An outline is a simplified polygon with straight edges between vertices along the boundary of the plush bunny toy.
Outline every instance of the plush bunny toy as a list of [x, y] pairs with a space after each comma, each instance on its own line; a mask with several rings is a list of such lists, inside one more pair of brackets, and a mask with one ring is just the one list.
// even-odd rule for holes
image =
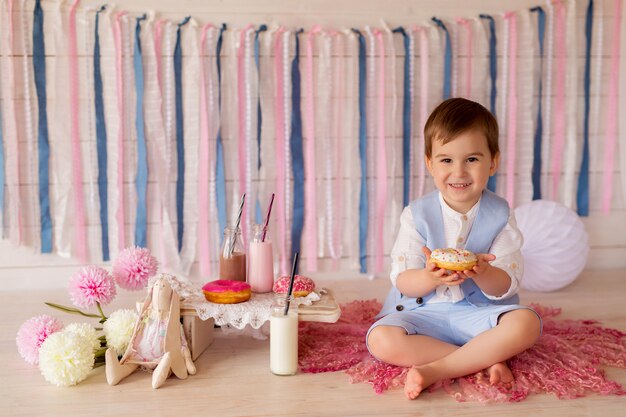
[[180, 321], [180, 303], [178, 294], [173, 290], [165, 275], [161, 275], [155, 282], [142, 307], [128, 346], [122, 358], [118, 361], [117, 353], [111, 349], [106, 350], [106, 372], [107, 382], [111, 385], [115, 385], [136, 370], [139, 366], [154, 370], [152, 378], [152, 387], [156, 389], [162, 385], [171, 373], [182, 379], [186, 379], [189, 373], [193, 376], [196, 372]]

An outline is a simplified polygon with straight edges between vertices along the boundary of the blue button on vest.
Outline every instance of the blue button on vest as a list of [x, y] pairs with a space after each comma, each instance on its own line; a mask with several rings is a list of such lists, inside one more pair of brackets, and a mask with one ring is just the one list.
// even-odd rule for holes
[[[509, 207], [506, 201], [489, 190], [485, 190], [481, 198], [478, 213], [468, 237], [465, 248], [475, 253], [488, 253], [494, 240], [507, 223], [509, 216]], [[439, 202], [439, 191], [435, 191], [413, 201], [409, 205], [413, 216], [416, 229], [425, 240], [426, 246], [432, 250], [446, 247], [442, 213], [441, 206]], [[421, 303], [417, 303], [417, 298], [404, 296], [393, 286], [388, 294], [383, 306], [377, 317], [381, 317], [397, 311], [396, 306], [403, 305], [402, 311], [413, 310], [423, 306], [434, 295], [435, 291], [420, 298]], [[473, 280], [468, 279], [461, 286], [466, 299], [470, 303], [477, 306], [496, 304], [516, 304], [520, 301], [517, 295], [501, 300], [491, 300], [485, 296]]]

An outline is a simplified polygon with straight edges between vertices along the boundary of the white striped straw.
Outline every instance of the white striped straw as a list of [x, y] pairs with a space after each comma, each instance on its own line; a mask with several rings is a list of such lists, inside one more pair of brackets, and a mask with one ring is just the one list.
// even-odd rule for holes
[[236, 234], [240, 224], [242, 213], [243, 208], [245, 200], [245, 193], [243, 193], [241, 199], [239, 208], [233, 233], [235, 234], [232, 238], [230, 247], [229, 254], [232, 255], [234, 249], [235, 239]]

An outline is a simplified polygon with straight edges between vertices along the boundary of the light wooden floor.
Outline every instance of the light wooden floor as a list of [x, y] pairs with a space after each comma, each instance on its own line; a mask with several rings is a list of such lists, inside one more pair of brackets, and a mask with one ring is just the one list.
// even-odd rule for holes
[[[269, 343], [244, 336], [226, 336], [219, 332], [214, 343], [197, 361], [198, 374], [183, 381], [171, 377], [161, 389], [152, 390], [148, 373], [137, 372], [115, 387], [107, 386], [102, 368], [93, 371], [89, 378], [76, 387], [59, 388], [45, 382], [38, 369], [27, 364], [19, 357], [15, 343], [16, 332], [23, 321], [35, 315], [52, 312], [42, 303], [49, 300], [69, 305], [69, 299], [64, 290], [53, 292], [0, 292], [0, 416], [186, 416], [490, 416], [602, 416], [626, 416], [626, 397], [605, 397], [594, 395], [574, 400], [562, 401], [548, 395], [535, 395], [520, 403], [482, 405], [474, 403], [457, 403], [445, 393], [425, 394], [415, 401], [407, 401], [400, 390], [392, 390], [378, 396], [367, 384], [350, 384], [345, 373], [301, 374], [290, 377], [275, 377], [269, 373]], [[586, 271], [573, 285], [554, 293], [522, 293], [522, 301], [563, 307], [563, 318], [590, 318], [602, 321], [603, 325], [626, 331], [626, 270]], [[384, 297], [389, 284], [384, 278], [372, 281], [352, 279], [340, 281], [318, 279], [319, 284], [333, 288], [339, 301]], [[141, 295], [124, 292], [106, 311], [129, 306]], [[608, 369], [608, 376], [626, 386], [626, 370]], [[80, 317], [53, 313], [67, 324]]]

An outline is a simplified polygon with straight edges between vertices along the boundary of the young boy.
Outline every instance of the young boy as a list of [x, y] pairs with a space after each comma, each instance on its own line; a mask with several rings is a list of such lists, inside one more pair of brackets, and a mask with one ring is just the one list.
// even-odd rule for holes
[[[414, 399], [428, 386], [439, 380], [463, 376], [486, 369], [491, 384], [510, 383], [514, 377], [504, 361], [532, 346], [541, 334], [541, 320], [534, 311], [518, 304], [517, 292], [522, 274], [523, 261], [520, 252], [522, 238], [507, 202], [486, 189], [488, 178], [496, 172], [499, 160], [498, 127], [494, 116], [480, 104], [461, 98], [453, 98], [443, 102], [433, 111], [425, 125], [425, 162], [438, 190], [410, 203], [401, 214], [399, 233], [392, 251], [391, 290], [378, 317], [382, 317], [368, 330], [367, 339], [368, 349], [379, 360], [400, 366], [410, 367], [404, 389], [408, 399]], [[440, 269], [428, 261], [432, 249], [448, 247], [465, 248], [477, 254], [478, 264], [471, 270], [456, 272]]]

